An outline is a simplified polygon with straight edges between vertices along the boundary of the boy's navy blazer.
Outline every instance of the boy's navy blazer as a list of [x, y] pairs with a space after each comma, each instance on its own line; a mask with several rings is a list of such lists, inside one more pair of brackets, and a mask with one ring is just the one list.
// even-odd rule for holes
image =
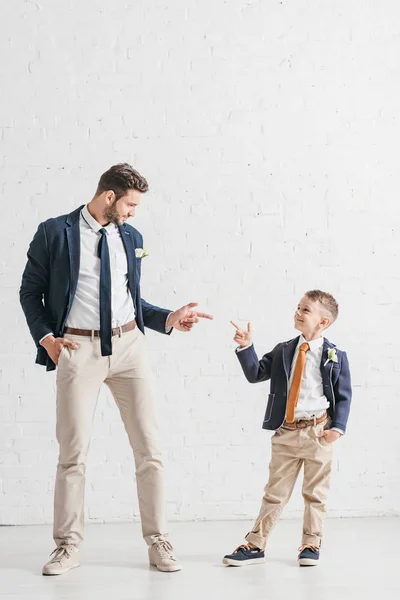
[[[83, 205], [69, 214], [50, 219], [40, 224], [28, 250], [28, 260], [22, 278], [20, 290], [20, 301], [32, 336], [37, 346], [36, 364], [46, 365], [47, 370], [55, 370], [55, 365], [39, 342], [46, 334], [53, 333], [57, 338], [63, 335], [66, 321], [76, 292], [80, 265], [80, 215]], [[127, 255], [128, 271], [128, 284], [135, 310], [137, 326], [144, 334], [144, 326], [165, 334], [166, 319], [171, 311], [150, 304], [141, 298], [140, 289], [141, 259], [135, 256], [135, 249], [144, 247], [142, 235], [134, 228], [126, 223], [119, 227], [122, 241]]]
[[[291, 367], [295, 351], [299, 341], [299, 336], [289, 341], [280, 343], [270, 352], [266, 354], [259, 361], [253, 345], [236, 353], [246, 377], [250, 383], [254, 383], [271, 380], [270, 392], [262, 428], [269, 430], [276, 430], [283, 424], [285, 417]], [[324, 337], [321, 365], [321, 371], [324, 393], [330, 403], [329, 414], [332, 421], [331, 426], [345, 431], [349, 414], [352, 392], [350, 372], [346, 352], [336, 349], [338, 362], [327, 361], [329, 349], [337, 347]]]

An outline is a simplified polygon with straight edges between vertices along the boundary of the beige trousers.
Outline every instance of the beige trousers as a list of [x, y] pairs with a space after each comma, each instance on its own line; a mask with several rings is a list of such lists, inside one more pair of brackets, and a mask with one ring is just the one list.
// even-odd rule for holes
[[326, 499], [329, 488], [332, 459], [332, 444], [328, 444], [325, 439], [316, 437], [318, 433], [329, 427], [331, 421], [327, 420], [318, 425], [296, 430], [290, 430], [282, 427], [276, 431], [272, 438], [272, 455], [269, 469], [270, 473], [269, 480], [265, 488], [260, 512], [251, 531], [246, 535], [246, 541], [265, 550], [268, 538], [283, 508], [289, 500], [301, 468], [304, 464], [304, 475], [302, 491], [305, 506], [303, 524], [302, 544], [312, 545], [319, 548], [321, 543], [323, 522], [326, 511]]
[[162, 462], [155, 402], [146, 339], [137, 326], [134, 330], [112, 338], [112, 356], [106, 357], [101, 356], [100, 339], [69, 334], [65, 335], [79, 344], [79, 348], [74, 350], [64, 347], [60, 356], [57, 372], [57, 420], [56, 433], [60, 449], [55, 488], [54, 513], [54, 539], [57, 545], [64, 543], [78, 545], [83, 539], [84, 517], [84, 495], [86, 460], [91, 438], [92, 425], [100, 389], [103, 382], [110, 388], [120, 412], [135, 459], [138, 497], [143, 536], [148, 545], [167, 538]]

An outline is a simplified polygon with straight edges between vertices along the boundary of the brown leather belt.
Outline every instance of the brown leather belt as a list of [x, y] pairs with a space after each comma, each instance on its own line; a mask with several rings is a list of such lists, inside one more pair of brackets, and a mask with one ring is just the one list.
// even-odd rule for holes
[[284, 421], [282, 427], [289, 429], [300, 429], [316, 425], [323, 422], [328, 418], [328, 414], [326, 410], [325, 413], [319, 417], [315, 419], [314, 418], [306, 420], [307, 419], [299, 419], [291, 423]]
[[[68, 333], [76, 335], [92, 337], [100, 337], [100, 331], [96, 330], [91, 330], [81, 329], [66, 327], [63, 333]], [[112, 337], [117, 335], [121, 336], [121, 334], [132, 330], [136, 328], [137, 324], [135, 319], [125, 324], [120, 327], [116, 327], [112, 329]]]

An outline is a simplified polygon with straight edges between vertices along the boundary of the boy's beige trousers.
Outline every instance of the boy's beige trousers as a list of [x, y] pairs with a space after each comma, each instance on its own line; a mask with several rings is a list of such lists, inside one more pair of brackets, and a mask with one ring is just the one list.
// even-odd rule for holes
[[323, 523], [326, 511], [326, 499], [329, 488], [332, 459], [332, 444], [327, 443], [324, 438], [318, 438], [316, 434], [329, 427], [331, 421], [327, 420], [315, 426], [310, 426], [303, 429], [290, 430], [282, 427], [276, 431], [272, 438], [272, 453], [269, 470], [269, 480], [265, 488], [260, 512], [251, 531], [245, 536], [248, 542], [264, 550], [269, 536], [283, 508], [289, 499], [302, 466], [304, 466], [304, 476], [302, 490], [305, 506], [304, 511], [302, 545], [311, 545], [319, 548], [321, 543]]

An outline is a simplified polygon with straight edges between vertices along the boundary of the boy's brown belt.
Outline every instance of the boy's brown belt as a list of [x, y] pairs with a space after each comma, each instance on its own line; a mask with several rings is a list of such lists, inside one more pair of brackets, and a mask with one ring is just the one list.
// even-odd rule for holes
[[327, 410], [325, 413], [319, 417], [306, 420], [304, 419], [299, 419], [291, 423], [284, 421], [283, 426], [288, 429], [300, 429], [305, 428], [310, 426], [314, 426], [326, 420], [328, 416]]
[[[81, 329], [66, 327], [64, 331], [66, 333], [75, 334], [73, 335], [100, 337], [100, 331], [96, 330], [91, 330]], [[112, 336], [119, 335], [125, 332], [132, 330], [136, 327], [136, 322], [137, 321], [133, 320], [125, 324], [120, 327], [116, 327], [112, 329]]]

